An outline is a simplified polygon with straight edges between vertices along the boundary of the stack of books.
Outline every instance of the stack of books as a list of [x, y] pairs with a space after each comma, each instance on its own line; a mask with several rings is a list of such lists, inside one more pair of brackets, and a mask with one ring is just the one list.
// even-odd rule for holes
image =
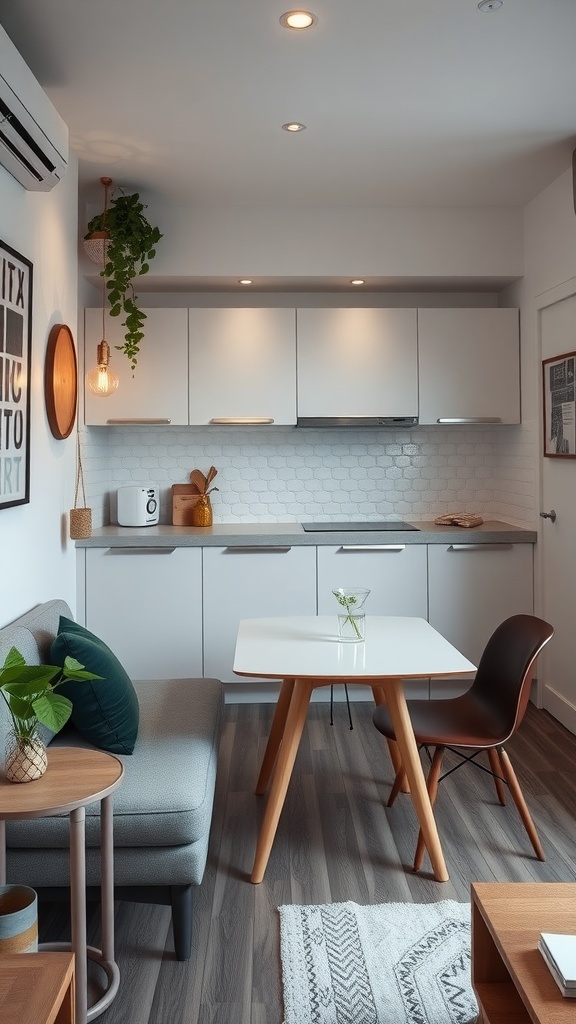
[[576, 998], [576, 934], [567, 934], [541, 933], [538, 947], [553, 977], [564, 996]]

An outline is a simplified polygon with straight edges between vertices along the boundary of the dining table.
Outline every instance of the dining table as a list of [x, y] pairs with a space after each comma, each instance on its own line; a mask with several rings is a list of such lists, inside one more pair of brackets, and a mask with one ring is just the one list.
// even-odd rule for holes
[[359, 684], [370, 687], [376, 705], [387, 703], [394, 728], [397, 747], [396, 769], [403, 767], [435, 878], [440, 883], [449, 879], [403, 687], [406, 680], [463, 677], [475, 672], [477, 668], [422, 617], [366, 615], [364, 640], [344, 643], [338, 636], [337, 615], [320, 615], [243, 619], [239, 622], [233, 667], [236, 675], [282, 681], [256, 787], [257, 795], [270, 790], [257, 842], [250, 882], [259, 883], [264, 877], [303, 731], [313, 690], [336, 683]]

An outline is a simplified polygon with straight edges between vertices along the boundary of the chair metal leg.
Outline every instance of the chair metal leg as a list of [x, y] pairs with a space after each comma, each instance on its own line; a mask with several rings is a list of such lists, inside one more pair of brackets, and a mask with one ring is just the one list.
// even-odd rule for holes
[[497, 750], [494, 748], [489, 748], [487, 752], [488, 754], [491, 770], [494, 776], [494, 780], [497, 794], [500, 805], [504, 806], [506, 804], [505, 787], [500, 776], [503, 774], [502, 768]]
[[[430, 770], [427, 779], [427, 787], [431, 805], [434, 805], [438, 790], [439, 779], [441, 771], [443, 755], [445, 748], [441, 746], [435, 748]], [[425, 843], [421, 829], [419, 832], [413, 867], [414, 871], [420, 870], [425, 852]]]
[[536, 855], [540, 861], [545, 861], [545, 855], [532, 819], [525, 801], [516, 776], [507, 753], [503, 747], [497, 748], [502, 767], [503, 773]]

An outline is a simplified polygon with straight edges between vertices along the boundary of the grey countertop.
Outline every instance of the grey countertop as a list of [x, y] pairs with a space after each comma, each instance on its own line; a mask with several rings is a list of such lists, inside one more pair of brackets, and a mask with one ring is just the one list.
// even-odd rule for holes
[[76, 541], [76, 547], [123, 547], [143, 548], [203, 546], [220, 547], [232, 546], [257, 547], [297, 545], [301, 546], [401, 544], [453, 544], [536, 543], [537, 532], [498, 521], [486, 521], [480, 526], [469, 528], [436, 525], [432, 522], [410, 521], [417, 531], [358, 532], [354, 531], [306, 533], [300, 523], [218, 523], [208, 528], [180, 527], [165, 525], [146, 527], [122, 527], [115, 525], [95, 529], [91, 537]]

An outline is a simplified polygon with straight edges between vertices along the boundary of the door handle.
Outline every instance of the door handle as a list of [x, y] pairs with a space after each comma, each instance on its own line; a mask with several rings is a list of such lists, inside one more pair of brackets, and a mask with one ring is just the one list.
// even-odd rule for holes
[[553, 509], [548, 512], [540, 512], [540, 517], [547, 519], [550, 519], [553, 523], [556, 521], [557, 515], [554, 509]]

